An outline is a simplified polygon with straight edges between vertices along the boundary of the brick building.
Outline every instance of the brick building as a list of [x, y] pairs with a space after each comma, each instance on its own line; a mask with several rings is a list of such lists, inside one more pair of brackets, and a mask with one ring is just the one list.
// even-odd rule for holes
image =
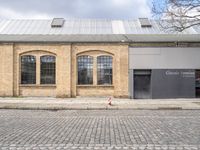
[[195, 27], [188, 29], [182, 33], [166, 33], [161, 29], [156, 21], [145, 19], [121, 21], [122, 20], [112, 20], [62, 19], [56, 19], [50, 20], [0, 20], [0, 96], [39, 96], [62, 97], [91, 96], [106, 96], [138, 98], [170, 98], [195, 97], [199, 95], [200, 63], [200, 27]]

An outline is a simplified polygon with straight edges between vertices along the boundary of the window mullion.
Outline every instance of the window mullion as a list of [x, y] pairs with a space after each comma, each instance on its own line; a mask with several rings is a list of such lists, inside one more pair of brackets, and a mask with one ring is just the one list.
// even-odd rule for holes
[[97, 85], [97, 57], [94, 57], [93, 68], [93, 75], [94, 85]]
[[40, 67], [41, 69], [40, 64], [40, 56], [37, 56], [36, 59], [36, 84], [39, 85], [40, 85], [40, 69], [41, 71]]

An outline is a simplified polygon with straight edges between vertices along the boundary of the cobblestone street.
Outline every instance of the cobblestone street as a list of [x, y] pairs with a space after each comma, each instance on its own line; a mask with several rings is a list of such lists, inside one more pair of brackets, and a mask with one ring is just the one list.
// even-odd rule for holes
[[2, 150], [13, 149], [17, 149], [21, 150], [26, 149], [84, 149], [100, 149], [98, 150], [107, 149], [141, 149], [139, 150], [148, 149], [179, 149], [177, 150], [186, 149], [194, 149], [192, 150], [200, 149], [200, 111], [196, 110], [191, 111], [189, 110], [120, 110], [88, 110], [90, 111], [82, 110], [56, 111], [6, 110], [0, 110], [0, 146]]

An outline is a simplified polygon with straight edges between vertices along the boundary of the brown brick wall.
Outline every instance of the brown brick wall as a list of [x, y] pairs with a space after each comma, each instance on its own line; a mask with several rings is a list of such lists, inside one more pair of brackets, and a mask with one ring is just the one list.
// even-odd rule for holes
[[[90, 92], [91, 95], [95, 95], [105, 96], [124, 97], [128, 97], [128, 45], [124, 44], [74, 44], [72, 47], [72, 96], [77, 96], [75, 95], [82, 96], [88, 96]], [[94, 82], [93, 86], [89, 85], [87, 88], [87, 86], [83, 87], [77, 86], [77, 68], [76, 57], [80, 55], [90, 55], [94, 57], [95, 60], [97, 56], [104, 55], [108, 55], [113, 56], [113, 84], [111, 87], [105, 86], [99, 86], [95, 84], [97, 84], [95, 71], [94, 72], [93, 78]], [[94, 70], [97, 70], [96, 69], [96, 63], [94, 66]]]
[[[88, 96], [107, 96], [124, 97], [128, 97], [128, 44], [43, 44], [31, 43], [25, 44], [21, 43], [19, 44], [1, 44], [0, 47], [0, 85], [0, 96], [42, 96], [65, 97]], [[113, 86], [98, 86], [97, 83], [96, 64], [94, 64], [94, 73], [93, 75], [94, 85], [88, 86], [77, 86], [77, 67], [76, 60], [78, 55], [91, 55], [95, 58], [100, 55], [109, 55], [113, 57]], [[36, 75], [37, 83], [36, 85], [20, 85], [20, 56], [29, 54], [36, 56], [37, 71]], [[46, 86], [40, 85], [40, 60], [39, 58], [43, 55], [52, 55], [56, 56], [56, 85], [52, 85]]]
[[24, 96], [30, 97], [34, 96], [47, 97], [56, 97], [56, 86], [20, 86], [20, 88], [19, 95]]
[[[71, 95], [71, 89], [70, 91], [71, 85], [71, 79], [70, 75], [71, 69], [71, 45], [69, 44], [15, 44], [15, 49], [14, 47], [15, 55], [15, 66], [14, 73], [16, 78], [15, 79], [15, 95], [26, 96], [49, 96], [66, 97], [70, 97]], [[27, 85], [27, 90], [25, 85], [21, 86], [20, 85], [20, 56], [24, 55], [28, 55], [30, 54], [36, 56], [37, 72], [36, 76], [37, 82], [36, 87], [31, 86], [34, 91], [38, 91], [38, 89], [41, 89], [42, 93], [41, 95], [41, 92], [33, 92], [29, 94], [28, 92], [31, 89], [29, 85]], [[40, 56], [42, 56], [43, 55], [52, 55], [56, 56], [56, 89], [52, 90], [55, 85], [45, 86], [45, 88], [41, 85], [40, 84], [40, 68], [39, 70], [40, 62]]]
[[0, 44], [0, 96], [13, 96], [13, 44]]

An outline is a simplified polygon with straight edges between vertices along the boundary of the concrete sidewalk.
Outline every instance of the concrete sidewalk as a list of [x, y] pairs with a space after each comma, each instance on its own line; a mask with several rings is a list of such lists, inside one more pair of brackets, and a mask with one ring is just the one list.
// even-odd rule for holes
[[108, 104], [108, 98], [98, 98], [100, 97], [92, 98], [68, 98], [64, 99], [58, 98], [44, 98], [38, 97], [30, 98], [32, 97], [24, 98], [8, 98], [10, 97], [2, 98], [0, 96], [0, 109], [19, 109], [52, 110], [97, 110], [128, 109], [152, 109], [150, 110], [159, 109], [179, 109], [192, 110], [199, 109], [200, 111], [200, 99], [172, 99], [158, 100], [160, 99], [152, 100], [138, 100], [124, 99], [120, 99], [112, 98], [112, 104], [110, 107]]

